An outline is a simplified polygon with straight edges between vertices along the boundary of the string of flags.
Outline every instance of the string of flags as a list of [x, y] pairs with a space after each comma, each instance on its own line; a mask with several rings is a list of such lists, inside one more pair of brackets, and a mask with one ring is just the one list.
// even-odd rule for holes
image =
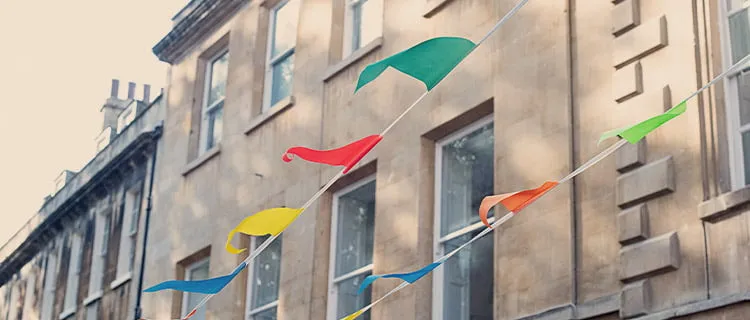
[[[282, 156], [283, 162], [290, 162], [296, 157], [310, 162], [343, 167], [335, 176], [300, 208], [274, 208], [263, 210], [242, 220], [227, 236], [226, 249], [230, 254], [239, 254], [247, 249], [236, 249], [230, 242], [236, 233], [254, 236], [271, 235], [229, 274], [211, 279], [186, 281], [180, 280], [165, 281], [149, 288], [143, 292], [155, 292], [168, 289], [208, 295], [181, 319], [188, 319], [212, 297], [223, 289], [334, 183], [349, 171], [382, 140], [384, 135], [445, 78], [454, 69], [495, 31], [526, 4], [529, 0], [522, 0], [512, 9], [477, 43], [458, 37], [441, 37], [433, 38], [365, 67], [359, 76], [355, 92], [373, 81], [390, 67], [412, 77], [425, 85], [427, 91], [397, 117], [381, 134], [368, 136], [339, 148], [328, 150], [319, 150], [303, 147], [290, 147]], [[376, 301], [341, 320], [353, 320], [387, 297], [424, 277], [462, 249], [489, 233], [558, 185], [566, 182], [602, 160], [627, 143], [636, 143], [652, 131], [686, 111], [689, 100], [728, 75], [731, 71], [749, 61], [749, 55], [681, 102], [664, 113], [631, 126], [606, 132], [599, 138], [599, 143], [618, 136], [620, 140], [559, 181], [547, 181], [537, 188], [485, 197], [481, 202], [478, 214], [486, 228], [467, 242], [421, 269], [411, 272], [367, 276], [361, 285], [358, 294], [374, 282], [382, 278], [393, 278], [402, 280], [401, 284]], [[488, 218], [489, 210], [500, 203], [509, 211], [500, 219]]]

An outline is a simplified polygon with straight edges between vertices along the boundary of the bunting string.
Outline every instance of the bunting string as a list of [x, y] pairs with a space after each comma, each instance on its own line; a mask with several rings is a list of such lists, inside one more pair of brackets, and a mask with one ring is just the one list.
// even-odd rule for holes
[[[375, 77], [384, 71], [386, 67], [390, 66], [415, 78], [425, 83], [427, 90], [408, 107], [383, 130], [376, 142], [370, 145], [366, 145], [366, 149], [359, 152], [352, 161], [344, 163], [345, 167], [333, 177], [301, 207], [298, 215], [283, 228], [292, 223], [341, 177], [354, 167], [361, 158], [374, 147], [376, 143], [398, 123], [408, 113], [418, 104], [461, 62], [480, 45], [485, 42], [488, 38], [523, 7], [530, 0], [522, 0], [517, 4], [487, 32], [481, 40], [475, 44], [463, 42], [463, 46], [455, 46], [455, 38], [437, 38], [426, 41], [408, 50], [391, 57], [392, 58], [402, 54], [399, 58], [408, 60], [407, 51], [420, 49], [441, 42], [450, 41], [453, 48], [449, 47], [453, 54], [449, 57], [449, 61], [440, 61], [440, 57], [433, 57], [436, 61], [427, 61], [428, 65], [418, 70], [407, 70], [397, 65], [399, 59], [385, 59], [367, 67], [361, 74], [355, 92], [375, 78], [367, 80], [367, 69], [374, 66], [377, 70], [369, 70], [375, 73]], [[240, 264], [233, 273], [234, 276], [243, 265], [247, 265], [272, 243], [283, 231], [273, 235], [265, 241], [246, 258]], [[206, 295], [192, 310], [182, 317], [183, 320], [188, 319], [201, 307], [219, 292]], [[433, 69], [437, 66], [443, 66], [443, 74], [437, 78], [419, 71]], [[292, 148], [283, 157], [283, 161], [291, 161], [290, 154], [295, 154], [306, 159], [296, 152], [303, 149]], [[344, 148], [320, 152], [337, 152]], [[228, 251], [235, 253], [241, 249], [233, 251], [227, 246]], [[339, 162], [325, 164], [341, 165]], [[305, 152], [314, 151], [305, 147]], [[423, 54], [430, 54], [430, 52], [419, 52]], [[432, 47], [433, 51], [437, 51], [436, 47]], [[232, 239], [228, 238], [227, 244]]]
[[[572, 179], [601, 161], [629, 142], [634, 144], [638, 142], [642, 137], [634, 141], [629, 140], [622, 137], [619, 141], [593, 157], [588, 161], [561, 179], [555, 182], [548, 188], [541, 187], [536, 189], [531, 189], [517, 192], [507, 195], [505, 199], [518, 195], [525, 191], [529, 191], [536, 190], [536, 194], [529, 195], [531, 199], [522, 204], [520, 209], [516, 211], [512, 208], [501, 218], [489, 225], [481, 232], [462, 245], [445, 255], [439, 258], [425, 268], [429, 268], [430, 271], [439, 267], [441, 264], [472, 243], [483, 237], [510, 219], [522, 209], [541, 196], [555, 187]], [[681, 106], [686, 106], [686, 102], [695, 97], [719, 81], [723, 79], [736, 69], [746, 63], [750, 62], [750, 54], [730, 67], [724, 72], [717, 76], [702, 87], [691, 94], [676, 106], [666, 112], [667, 115], [673, 110]], [[391, 295], [415, 282], [420, 278], [427, 274], [427, 271], [415, 279], [405, 279], [395, 276], [404, 280], [401, 284], [390, 291], [380, 298], [361, 309], [341, 319], [342, 320], [353, 320], [368, 311], [375, 305]], [[372, 275], [367, 277], [361, 286], [359, 292], [363, 291], [365, 287], [369, 285], [377, 279], [391, 276], [387, 275]], [[654, 117], [625, 129], [619, 129], [623, 131], [640, 126], [650, 125], [648, 121], [657, 117]], [[645, 132], [644, 136], [658, 127], [658, 125]], [[603, 137], [608, 134], [606, 132]], [[488, 196], [485, 199], [493, 196]], [[488, 220], [493, 220], [493, 217]]]

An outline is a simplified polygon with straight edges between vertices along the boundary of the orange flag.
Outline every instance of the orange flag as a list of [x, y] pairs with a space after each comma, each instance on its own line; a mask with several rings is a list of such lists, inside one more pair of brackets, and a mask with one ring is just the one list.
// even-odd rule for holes
[[535, 189], [529, 189], [510, 193], [488, 196], [483, 199], [480, 205], [479, 214], [482, 221], [488, 228], [490, 225], [487, 219], [488, 211], [493, 207], [499, 203], [506, 207], [506, 209], [514, 213], [517, 213], [533, 202], [551, 189], [558, 185], [558, 181], [547, 181], [541, 186]]

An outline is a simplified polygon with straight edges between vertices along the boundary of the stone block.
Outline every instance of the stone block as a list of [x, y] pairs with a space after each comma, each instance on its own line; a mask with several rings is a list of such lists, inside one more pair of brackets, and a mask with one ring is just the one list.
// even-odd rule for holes
[[641, 281], [627, 285], [622, 289], [620, 296], [620, 318], [625, 319], [646, 315], [648, 313], [651, 306], [651, 285], [649, 280], [646, 279]]
[[612, 35], [618, 36], [630, 30], [640, 24], [639, 0], [625, 0], [613, 7], [612, 12]]
[[632, 171], [617, 178], [616, 193], [616, 200], [619, 207], [623, 208], [672, 192], [676, 189], [675, 184], [673, 158], [669, 156]]
[[620, 103], [628, 99], [643, 93], [642, 68], [640, 62], [632, 64], [615, 71], [613, 77], [613, 97], [616, 102]]
[[635, 207], [625, 210], [618, 214], [618, 227], [619, 233], [618, 240], [622, 245], [626, 245], [645, 240], [649, 237], [648, 209], [646, 204], [642, 204]]
[[616, 151], [615, 155], [616, 165], [617, 172], [623, 173], [642, 166], [646, 164], [646, 137], [635, 144], [627, 144]]
[[614, 39], [613, 58], [613, 64], [616, 68], [620, 68], [630, 63], [638, 60], [668, 45], [667, 26], [667, 21], [666, 16], [661, 16], [660, 18], [651, 20]]
[[638, 280], [659, 273], [675, 270], [679, 268], [681, 260], [680, 255], [680, 248], [678, 236], [676, 232], [673, 232], [654, 238], [623, 248], [620, 252], [620, 281], [629, 281]]

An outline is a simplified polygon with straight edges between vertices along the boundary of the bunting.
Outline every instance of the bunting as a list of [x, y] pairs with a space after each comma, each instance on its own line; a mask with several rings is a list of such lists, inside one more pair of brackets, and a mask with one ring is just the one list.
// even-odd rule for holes
[[487, 218], [489, 210], [499, 203], [506, 207], [506, 209], [514, 213], [517, 213], [533, 202], [551, 189], [558, 185], [558, 181], [548, 181], [538, 188], [524, 190], [510, 193], [488, 196], [483, 199], [480, 205], [479, 215], [484, 225], [491, 228]]
[[255, 236], [271, 235], [275, 236], [282, 232], [285, 228], [295, 220], [303, 210], [291, 208], [274, 208], [261, 211], [242, 220], [228, 235], [226, 243], [226, 250], [233, 254], [239, 254], [247, 249], [237, 249], [230, 243], [235, 233], [240, 233]]
[[360, 74], [355, 92], [381, 75], [387, 68], [391, 67], [416, 79], [425, 84], [429, 92], [466, 57], [476, 46], [473, 42], [467, 39], [458, 37], [439, 37], [427, 40], [412, 47], [387, 58], [367, 66]]
[[392, 274], [378, 275], [371, 275], [366, 277], [360, 286], [357, 295], [361, 294], [366, 288], [376, 280], [382, 278], [397, 278], [410, 283], [413, 283], [421, 278], [442, 264], [442, 261], [432, 263], [416, 271], [409, 273]]
[[289, 162], [293, 160], [293, 156], [297, 156], [307, 161], [337, 166], [345, 166], [344, 174], [348, 173], [362, 158], [382, 140], [382, 135], [371, 135], [340, 148], [328, 150], [318, 150], [302, 147], [292, 147], [287, 150], [282, 157], [282, 161]]
[[215, 294], [219, 292], [241, 272], [245, 268], [247, 264], [243, 262], [230, 274], [224, 276], [202, 280], [191, 280], [193, 281], [176, 280], [166, 281], [145, 289], [144, 292], [155, 292], [168, 289], [186, 292], [206, 294]]
[[606, 140], [613, 137], [618, 136], [628, 141], [629, 143], [634, 144], [643, 138], [648, 134], [662, 125], [685, 112], [687, 108], [687, 101], [683, 101], [677, 105], [660, 115], [655, 116], [639, 123], [628, 127], [613, 130], [606, 132], [600, 137], [599, 142]]

